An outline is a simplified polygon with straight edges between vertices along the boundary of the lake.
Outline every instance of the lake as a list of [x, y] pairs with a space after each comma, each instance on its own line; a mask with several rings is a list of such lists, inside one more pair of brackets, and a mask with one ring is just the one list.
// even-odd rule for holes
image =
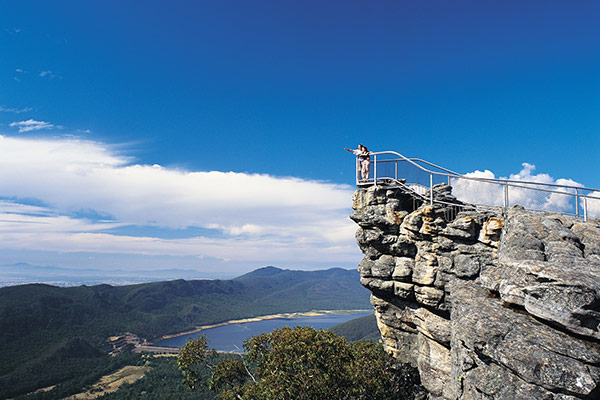
[[330, 314], [314, 316], [304, 316], [288, 318], [277, 318], [260, 321], [241, 323], [237, 323], [201, 330], [203, 331], [162, 340], [153, 344], [156, 346], [182, 348], [189, 339], [194, 339], [203, 334], [208, 338], [208, 346], [218, 351], [229, 352], [243, 351], [243, 342], [250, 337], [285, 326], [295, 327], [296, 326], [308, 326], [318, 329], [325, 329], [333, 326], [353, 319], [372, 314], [371, 311], [351, 314]]

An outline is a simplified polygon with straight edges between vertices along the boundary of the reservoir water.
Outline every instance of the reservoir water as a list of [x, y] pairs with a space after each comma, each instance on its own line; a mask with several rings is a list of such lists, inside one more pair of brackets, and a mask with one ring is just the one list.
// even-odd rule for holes
[[231, 324], [202, 330], [203, 331], [162, 340], [153, 344], [156, 346], [182, 348], [189, 339], [194, 339], [203, 334], [208, 338], [208, 346], [218, 351], [231, 352], [243, 351], [243, 342], [250, 337], [285, 326], [295, 327], [296, 326], [308, 326], [318, 329], [325, 329], [333, 326], [353, 319], [371, 314], [371, 312], [364, 312], [352, 314], [330, 314], [314, 316], [305, 316], [289, 318], [278, 318], [252, 322]]

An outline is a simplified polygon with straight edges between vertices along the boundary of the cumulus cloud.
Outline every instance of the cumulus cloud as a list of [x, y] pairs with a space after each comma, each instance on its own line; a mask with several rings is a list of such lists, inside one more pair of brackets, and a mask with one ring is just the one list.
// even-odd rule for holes
[[9, 127], [18, 127], [19, 134], [20, 133], [39, 130], [46, 129], [50, 129], [54, 127], [54, 125], [50, 123], [43, 121], [38, 121], [31, 119], [28, 120], [10, 123]]
[[585, 199], [585, 206], [587, 209], [588, 215], [594, 218], [600, 218], [600, 191], [596, 191], [589, 193], [587, 199]]
[[[0, 137], [0, 195], [13, 199], [12, 203], [0, 203], [0, 247], [63, 251], [113, 252], [143, 254], [171, 254], [270, 262], [290, 260], [318, 260], [334, 264], [358, 259], [353, 234], [355, 227], [348, 218], [352, 188], [345, 185], [266, 175], [216, 171], [186, 171], [154, 165], [134, 164], [130, 159], [104, 144], [72, 139], [32, 139]], [[202, 229], [217, 232], [212, 235], [196, 235], [176, 239], [155, 237], [151, 234], [133, 236], [110, 230], [122, 226], [151, 227], [170, 230]], [[44, 207], [35, 209], [40, 215], [25, 212], [26, 203], [17, 199], [35, 199], [43, 203]], [[107, 221], [81, 219], [76, 216], [84, 212], [100, 215]], [[12, 206], [14, 212], [5, 211]]]
[[[591, 216], [600, 216], [600, 202], [591, 197], [600, 197], [600, 193], [581, 189], [584, 185], [571, 179], [560, 178], [556, 179], [545, 173], [535, 173], [535, 166], [529, 163], [523, 163], [520, 171], [507, 177], [496, 177], [494, 173], [488, 170], [482, 171], [477, 170], [464, 175], [467, 177], [481, 179], [475, 180], [459, 179], [455, 178], [451, 180], [454, 195], [461, 200], [469, 203], [500, 206], [504, 204], [504, 186], [496, 183], [485, 182], [486, 179], [495, 179], [517, 181], [508, 187], [509, 205], [519, 204], [528, 209], [553, 211], [577, 214], [576, 208], [575, 193], [591, 196], [587, 200], [587, 209]], [[584, 200], [579, 198], [579, 213], [583, 214], [583, 204]], [[555, 187], [550, 185], [562, 185], [571, 187]], [[547, 191], [532, 190], [535, 188], [540, 188]]]

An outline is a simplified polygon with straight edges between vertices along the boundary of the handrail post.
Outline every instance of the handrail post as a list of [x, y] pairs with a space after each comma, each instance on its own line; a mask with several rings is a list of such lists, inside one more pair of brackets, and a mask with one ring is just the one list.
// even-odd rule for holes
[[395, 163], [395, 180], [398, 180], [398, 161], [396, 158]]
[[433, 205], [433, 174], [430, 173], [430, 205]]
[[374, 154], [374, 184], [377, 185], [377, 156], [378, 155]]
[[578, 189], [575, 189], [576, 194], [575, 197], [575, 201], [576, 215], [578, 219], [579, 217], [579, 196]]
[[504, 207], [507, 208], [508, 208], [509, 203], [508, 188], [508, 184], [505, 180], [504, 187]]
[[584, 199], [584, 221], [587, 221], [587, 196], [585, 196]]

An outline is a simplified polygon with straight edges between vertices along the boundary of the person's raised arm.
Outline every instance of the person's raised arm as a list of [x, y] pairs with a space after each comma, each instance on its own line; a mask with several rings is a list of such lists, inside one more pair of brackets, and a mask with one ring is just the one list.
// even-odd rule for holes
[[344, 148], [344, 150], [351, 152], [354, 152], [354, 150], [348, 148]]

